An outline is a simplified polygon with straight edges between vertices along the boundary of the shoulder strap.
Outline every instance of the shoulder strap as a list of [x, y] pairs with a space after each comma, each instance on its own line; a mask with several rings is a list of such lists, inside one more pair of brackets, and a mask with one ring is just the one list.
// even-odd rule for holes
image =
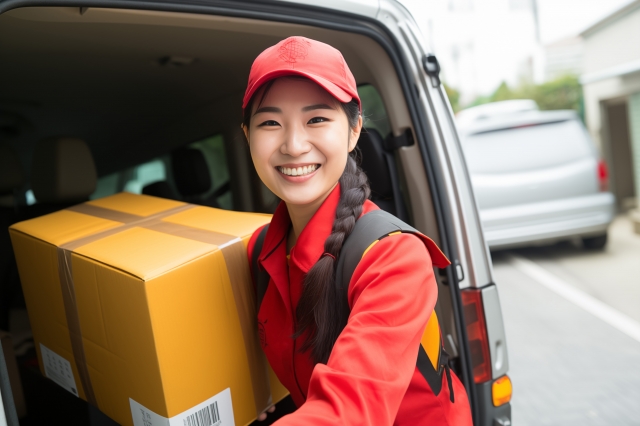
[[[365, 251], [370, 245], [394, 232], [412, 233], [418, 236], [425, 242], [432, 257], [433, 264], [438, 267], [448, 266], [449, 262], [432, 240], [401, 220], [389, 213], [382, 210], [375, 210], [362, 216], [357, 220], [353, 230], [344, 243], [339, 256], [336, 272], [336, 288], [339, 294], [345, 295], [339, 298], [340, 308], [346, 311], [344, 318], [348, 318], [350, 311], [348, 304], [348, 286], [352, 276]], [[442, 381], [442, 373], [446, 373], [451, 402], [455, 402], [448, 362], [448, 355], [441, 346], [438, 356], [438, 369], [434, 368], [423, 346], [420, 345], [417, 362], [417, 367], [428, 383], [435, 395], [440, 393]], [[259, 267], [258, 261], [269, 225], [266, 225], [259, 234], [254, 245], [251, 262], [251, 266], [256, 285], [257, 301], [257, 312], [260, 307], [268, 286], [270, 278], [267, 272]]]
[[251, 266], [255, 282], [257, 298], [256, 301], [256, 312], [258, 312], [265, 294], [270, 278], [266, 271], [259, 267], [258, 263], [258, 259], [263, 247], [264, 241], [269, 225], [266, 225], [260, 232], [257, 238], [253, 249]]
[[[345, 295], [340, 298], [341, 309], [346, 309], [347, 317], [350, 311], [348, 304], [348, 287], [352, 276], [365, 251], [376, 241], [396, 232], [411, 233], [421, 238], [425, 244], [432, 258], [433, 265], [441, 268], [447, 266], [450, 262], [433, 241], [417, 230], [391, 214], [382, 210], [376, 210], [359, 217], [353, 230], [344, 243], [339, 256], [336, 273], [336, 288], [339, 294]], [[417, 367], [436, 396], [440, 393], [442, 382], [442, 372], [446, 374], [450, 395], [450, 401], [454, 403], [454, 396], [448, 362], [449, 358], [441, 343], [437, 357], [438, 368], [434, 367], [423, 346], [420, 345], [417, 362]]]
[[348, 290], [348, 286], [352, 276], [366, 249], [374, 242], [394, 232], [407, 232], [422, 235], [419, 231], [387, 212], [382, 210], [374, 210], [362, 216], [357, 220], [353, 230], [344, 243], [339, 256], [336, 273], [336, 285], [339, 291], [344, 292]]

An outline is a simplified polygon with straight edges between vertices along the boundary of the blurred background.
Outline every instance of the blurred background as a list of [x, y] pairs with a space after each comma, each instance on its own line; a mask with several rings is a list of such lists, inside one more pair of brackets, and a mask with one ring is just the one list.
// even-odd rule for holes
[[499, 288], [508, 342], [511, 375], [514, 385], [513, 420], [516, 425], [640, 425], [640, 221], [637, 201], [640, 195], [640, 0], [402, 0], [414, 16], [440, 63], [445, 87], [458, 122], [459, 132], [494, 265], [495, 281]]

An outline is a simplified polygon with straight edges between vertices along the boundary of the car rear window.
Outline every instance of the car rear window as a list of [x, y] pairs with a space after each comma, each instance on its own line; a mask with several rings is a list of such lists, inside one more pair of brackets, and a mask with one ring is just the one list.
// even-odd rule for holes
[[462, 140], [466, 160], [471, 173], [490, 173], [511, 172], [554, 167], [589, 157], [594, 155], [592, 144], [586, 131], [578, 120], [557, 121], [512, 128], [489, 131], [468, 135]]

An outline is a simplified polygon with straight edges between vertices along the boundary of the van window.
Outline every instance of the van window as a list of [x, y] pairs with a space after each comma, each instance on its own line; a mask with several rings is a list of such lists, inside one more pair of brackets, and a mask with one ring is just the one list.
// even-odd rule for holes
[[[223, 136], [220, 134], [187, 145], [190, 148], [199, 149], [203, 153], [208, 166], [212, 181], [211, 189], [206, 193], [201, 196], [202, 200], [206, 200], [216, 191], [229, 183], [229, 172], [225, 150]], [[215, 199], [216, 202], [219, 207], [225, 209], [232, 209], [232, 199], [231, 190], [229, 189]]]
[[385, 106], [379, 93], [375, 87], [369, 84], [364, 84], [359, 86], [358, 87], [358, 93], [360, 97], [362, 106], [364, 123], [363, 125], [365, 129], [376, 129], [384, 139], [391, 131], [391, 127]]
[[144, 163], [133, 168], [133, 172], [131, 178], [125, 182], [123, 190], [130, 193], [141, 194], [143, 187], [154, 182], [166, 180], [166, 170], [164, 162], [160, 159], [155, 159], [149, 162]]
[[137, 194], [141, 194], [144, 187], [149, 184], [159, 181], [163, 181], [167, 179], [166, 167], [167, 159], [160, 157], [119, 172], [104, 176], [98, 179], [96, 189], [89, 199], [97, 199], [123, 191], [129, 192]]

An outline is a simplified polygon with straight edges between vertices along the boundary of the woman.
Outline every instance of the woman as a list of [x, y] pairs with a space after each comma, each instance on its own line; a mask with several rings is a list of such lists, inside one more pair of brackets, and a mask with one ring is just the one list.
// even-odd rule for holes
[[[244, 114], [243, 127], [257, 173], [266, 186], [282, 200], [274, 215], [264, 240], [258, 262], [271, 278], [258, 313], [262, 347], [276, 375], [290, 393], [299, 410], [277, 421], [276, 425], [407, 425], [434, 424], [471, 425], [468, 401], [463, 387], [454, 375], [451, 382], [456, 396], [453, 404], [447, 383], [437, 397], [415, 367], [422, 334], [436, 303], [437, 288], [429, 252], [421, 239], [411, 234], [399, 234], [382, 239], [368, 250], [356, 268], [349, 284], [348, 301], [350, 312], [346, 326], [342, 330], [336, 315], [340, 295], [333, 293], [335, 265], [343, 243], [360, 216], [378, 208], [368, 199], [369, 189], [366, 176], [356, 164], [353, 155], [362, 127], [361, 107], [355, 81], [340, 52], [327, 44], [301, 37], [290, 37], [263, 51], [253, 63], [243, 103]], [[258, 230], [249, 242], [249, 258], [257, 241]]]

